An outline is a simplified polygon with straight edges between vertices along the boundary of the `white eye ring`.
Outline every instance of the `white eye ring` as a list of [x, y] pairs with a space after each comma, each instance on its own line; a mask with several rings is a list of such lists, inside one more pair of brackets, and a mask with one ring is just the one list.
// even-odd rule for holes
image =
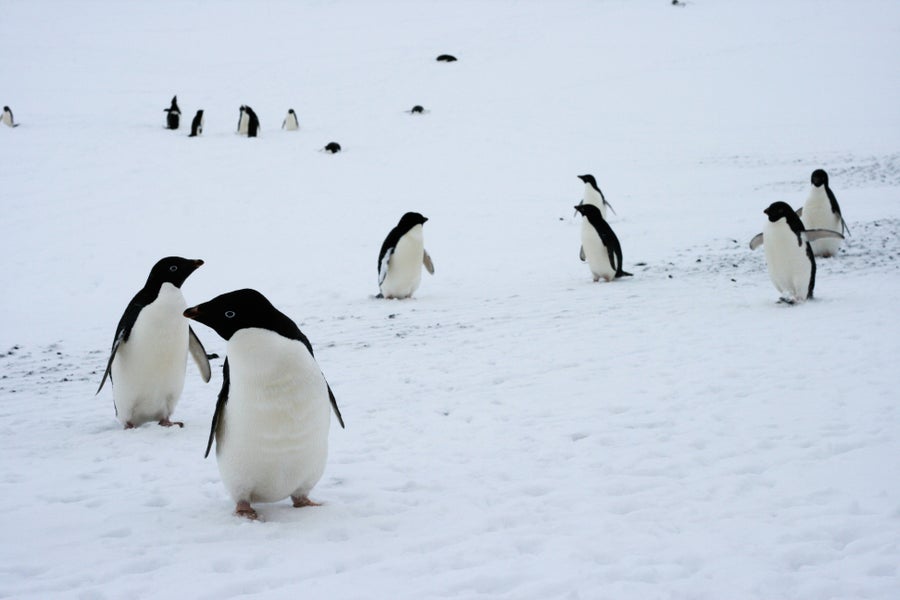
[[226, 318], [228, 318], [230, 319], [234, 317], [236, 313], [234, 311], [230, 310], [229, 310], [224, 313]]
[[173, 272], [177, 271], [178, 268], [177, 265], [173, 265], [169, 267], [170, 272]]

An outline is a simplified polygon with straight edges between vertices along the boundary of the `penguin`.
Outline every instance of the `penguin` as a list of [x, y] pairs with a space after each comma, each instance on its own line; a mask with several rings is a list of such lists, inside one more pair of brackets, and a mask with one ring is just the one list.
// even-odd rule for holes
[[325, 467], [331, 410], [343, 429], [344, 422], [333, 393], [314, 357], [310, 342], [293, 321], [273, 306], [265, 296], [256, 290], [244, 289], [223, 294], [184, 311], [184, 316], [212, 328], [227, 341], [227, 355], [223, 368], [223, 382], [212, 420], [205, 456], [209, 455], [214, 439], [218, 467], [224, 485], [236, 504], [235, 514], [250, 519], [259, 518], [250, 502], [276, 502], [291, 496], [295, 507], [318, 505], [307, 496], [322, 475]]
[[615, 213], [614, 209], [606, 200], [593, 175], [587, 174], [577, 176], [584, 184], [584, 193], [582, 202], [579, 204], [592, 204], [598, 207], [604, 220], [607, 220], [607, 207]]
[[376, 298], [401, 299], [411, 297], [421, 282], [421, 267], [423, 263], [429, 274], [434, 274], [434, 267], [430, 256], [424, 248], [423, 235], [423, 224], [429, 220], [418, 212], [408, 212], [403, 215], [398, 224], [388, 234], [382, 245], [378, 259], [378, 279], [380, 291]]
[[0, 122], [8, 126], [13, 128], [18, 127], [19, 124], [15, 123], [14, 119], [13, 114], [9, 106], [4, 106], [3, 109], [2, 117], [0, 117]]
[[202, 132], [204, 121], [203, 115], [204, 111], [201, 109], [197, 111], [197, 112], [192, 121], [191, 126], [191, 132], [189, 137], [196, 137], [203, 133]]
[[290, 108], [283, 122], [282, 128], [290, 131], [294, 131], [299, 129], [298, 119], [294, 110], [295, 109]]
[[237, 133], [241, 135], [247, 135], [248, 131], [249, 121], [249, 114], [245, 105], [241, 105], [240, 108], [239, 120], [237, 128]]
[[411, 114], [423, 114], [425, 111], [424, 107], [420, 105], [414, 105], [408, 112]]
[[177, 257], [167, 257], [158, 261], [153, 267], [144, 286], [129, 302], [117, 326], [106, 369], [97, 391], [99, 393], [108, 377], [112, 383], [116, 416], [127, 430], [152, 420], [158, 421], [159, 425], [183, 427], [183, 423], [169, 421], [183, 389], [188, 351], [197, 365], [205, 382], [209, 381], [211, 375], [208, 354], [182, 314], [187, 305], [180, 288], [188, 276], [203, 264], [203, 260], [194, 260]]
[[167, 113], [167, 123], [166, 128], [168, 129], [175, 130], [179, 128], [181, 112], [177, 104], [177, 96], [173, 96], [170, 107], [163, 111]]
[[[797, 211], [806, 229], [822, 229], [849, 233], [849, 229], [844, 220], [837, 200], [829, 185], [828, 175], [824, 169], [817, 169], [811, 173], [811, 189], [804, 205]], [[836, 255], [841, 244], [841, 239], [831, 238], [827, 238], [809, 242], [815, 256], [828, 258]]]
[[582, 244], [580, 252], [580, 259], [587, 262], [592, 273], [593, 279], [596, 283], [601, 278], [608, 282], [616, 278], [633, 275], [629, 272], [625, 272], [622, 267], [623, 262], [621, 246], [616, 234], [605, 220], [599, 207], [589, 203], [584, 203], [575, 206], [575, 210], [583, 215], [581, 236]]
[[843, 237], [839, 232], [821, 229], [807, 230], [799, 217], [787, 203], [776, 201], [763, 211], [769, 217], [763, 231], [752, 238], [749, 249], [754, 250], [764, 243], [767, 267], [771, 280], [781, 295], [780, 302], [792, 304], [812, 299], [815, 285], [816, 265], [810, 241], [825, 238]]
[[244, 109], [248, 117], [247, 126], [247, 131], [246, 133], [248, 137], [257, 137], [258, 135], [260, 124], [258, 118], [256, 114], [250, 106], [245, 106]]
[[447, 54], [440, 54], [436, 59], [436, 61], [441, 62], [454, 62], [458, 60], [455, 56]]
[[341, 151], [342, 149], [339, 143], [332, 141], [327, 144], [323, 149], [326, 153], [335, 154]]

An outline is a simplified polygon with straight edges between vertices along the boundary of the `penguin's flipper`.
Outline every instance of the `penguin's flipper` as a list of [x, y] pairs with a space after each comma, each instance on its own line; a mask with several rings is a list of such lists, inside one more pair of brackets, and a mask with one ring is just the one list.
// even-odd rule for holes
[[124, 330], [121, 330], [117, 336], [112, 346], [107, 366], [100, 384], [95, 395], [99, 393], [104, 385], [108, 377], [111, 382], [111, 367], [118, 348], [125, 336]]
[[340, 411], [336, 402], [336, 399], [334, 395], [332, 390], [326, 379], [326, 385], [328, 393], [332, 408], [342, 429], [346, 427]]
[[111, 369], [117, 350], [121, 344], [128, 341], [131, 331], [144, 305], [139, 299], [143, 292], [139, 292], [128, 305], [117, 326], [116, 334], [111, 349], [106, 370], [96, 393], [99, 393], [108, 377], [112, 382]]
[[825, 238], [837, 238], [844, 239], [844, 236], [840, 233], [832, 230], [824, 229], [808, 229], [804, 231], [807, 241], [813, 241]]
[[604, 197], [603, 199], [603, 204], [609, 208], [613, 213], [613, 214], [617, 215], [617, 213], [609, 202], [608, 203]]
[[201, 342], [189, 325], [189, 351], [199, 370], [204, 381], [208, 383], [211, 377], [211, 369], [209, 361], [209, 356], [206, 352]]
[[217, 431], [228, 396], [230, 388], [230, 379], [228, 359], [226, 358], [223, 367], [223, 382], [222, 387], [219, 393], [216, 406], [212, 420], [208, 442], [204, 458], [208, 457], [213, 441], [217, 435]]
[[763, 233], [759, 233], [752, 238], [750, 242], [749, 246], [751, 250], [755, 250], [764, 243], [763, 237]]
[[582, 263], [586, 261], [586, 256], [584, 251], [583, 246], [581, 246], [579, 252], [579, 257]]
[[389, 248], [384, 254], [380, 261], [379, 272], [379, 277], [378, 281], [380, 287], [386, 277], [388, 270], [389, 263], [393, 252], [394, 248]]
[[432, 260], [426, 249], [423, 254], [423, 263], [426, 269], [430, 274], [434, 275], [434, 268]]
[[[845, 230], [847, 234], [848, 235], [852, 235], [846, 222], [843, 218], [844, 217], [840, 216], [842, 229], [842, 234]], [[19, 125], [15, 125], [13, 126], [17, 126]]]
[[287, 120], [286, 118], [283, 122], [282, 127], [282, 129], [285, 129]]

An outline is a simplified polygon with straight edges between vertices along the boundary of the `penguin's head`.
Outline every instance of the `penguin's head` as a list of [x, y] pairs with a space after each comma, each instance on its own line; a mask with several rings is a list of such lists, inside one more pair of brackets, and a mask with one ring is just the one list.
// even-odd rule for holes
[[585, 184], [589, 184], [596, 188], [597, 184], [595, 179], [593, 175], [589, 174], [581, 175], [577, 177], [585, 183]]
[[152, 268], [145, 287], [152, 287], [157, 288], [164, 283], [170, 283], [179, 289], [186, 279], [198, 268], [205, 263], [199, 259], [189, 259], [173, 256], [161, 259]]
[[816, 187], [819, 187], [823, 185], [828, 186], [828, 176], [825, 170], [821, 169], [817, 169], [811, 173], [811, 184]]
[[9, 106], [4, 106], [3, 109], [4, 112], [11, 112], [11, 110]]
[[295, 114], [294, 108], [293, 110], [292, 108], [288, 110], [288, 114], [293, 115]]
[[407, 212], [402, 216], [398, 226], [402, 229], [408, 230], [417, 225], [422, 225], [429, 220], [428, 218], [417, 212]]
[[208, 301], [187, 309], [182, 313], [185, 317], [201, 323], [213, 329], [225, 340], [229, 340], [239, 330], [249, 328], [261, 328], [279, 332], [296, 329], [296, 325], [285, 315], [276, 309], [262, 293], [252, 289], [242, 289], [220, 295]]
[[793, 220], [791, 217], [796, 217], [799, 222], [799, 218], [796, 213], [790, 205], [782, 201], [778, 201], [773, 203], [763, 211], [768, 217], [769, 221], [774, 223], [783, 218], [787, 219], [789, 223]]
[[602, 213], [598, 207], [592, 204], [585, 203], [574, 206], [575, 210], [587, 218], [597, 220], [603, 220]]

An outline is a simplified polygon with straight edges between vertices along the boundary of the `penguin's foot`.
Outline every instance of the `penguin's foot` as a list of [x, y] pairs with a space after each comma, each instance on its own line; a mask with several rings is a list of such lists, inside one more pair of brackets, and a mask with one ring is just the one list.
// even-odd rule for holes
[[778, 303], [784, 303], [789, 305], [793, 305], [797, 303], [794, 299], [782, 297], [778, 301]]
[[305, 496], [293, 496], [292, 494], [291, 498], [293, 502], [293, 507], [298, 508], [309, 506], [321, 506], [321, 503], [314, 502]]
[[167, 418], [162, 418], [158, 423], [160, 426], [167, 427], [177, 426], [181, 428], [184, 428], [184, 423], [175, 421], [175, 422], [171, 421]]
[[134, 429], [135, 427], [135, 425], [129, 421], [127, 423], [126, 421], [124, 428], [125, 430]]
[[239, 501], [236, 506], [234, 515], [241, 517], [246, 518], [250, 520], [256, 520], [259, 518], [257, 512], [253, 509], [248, 501]]

